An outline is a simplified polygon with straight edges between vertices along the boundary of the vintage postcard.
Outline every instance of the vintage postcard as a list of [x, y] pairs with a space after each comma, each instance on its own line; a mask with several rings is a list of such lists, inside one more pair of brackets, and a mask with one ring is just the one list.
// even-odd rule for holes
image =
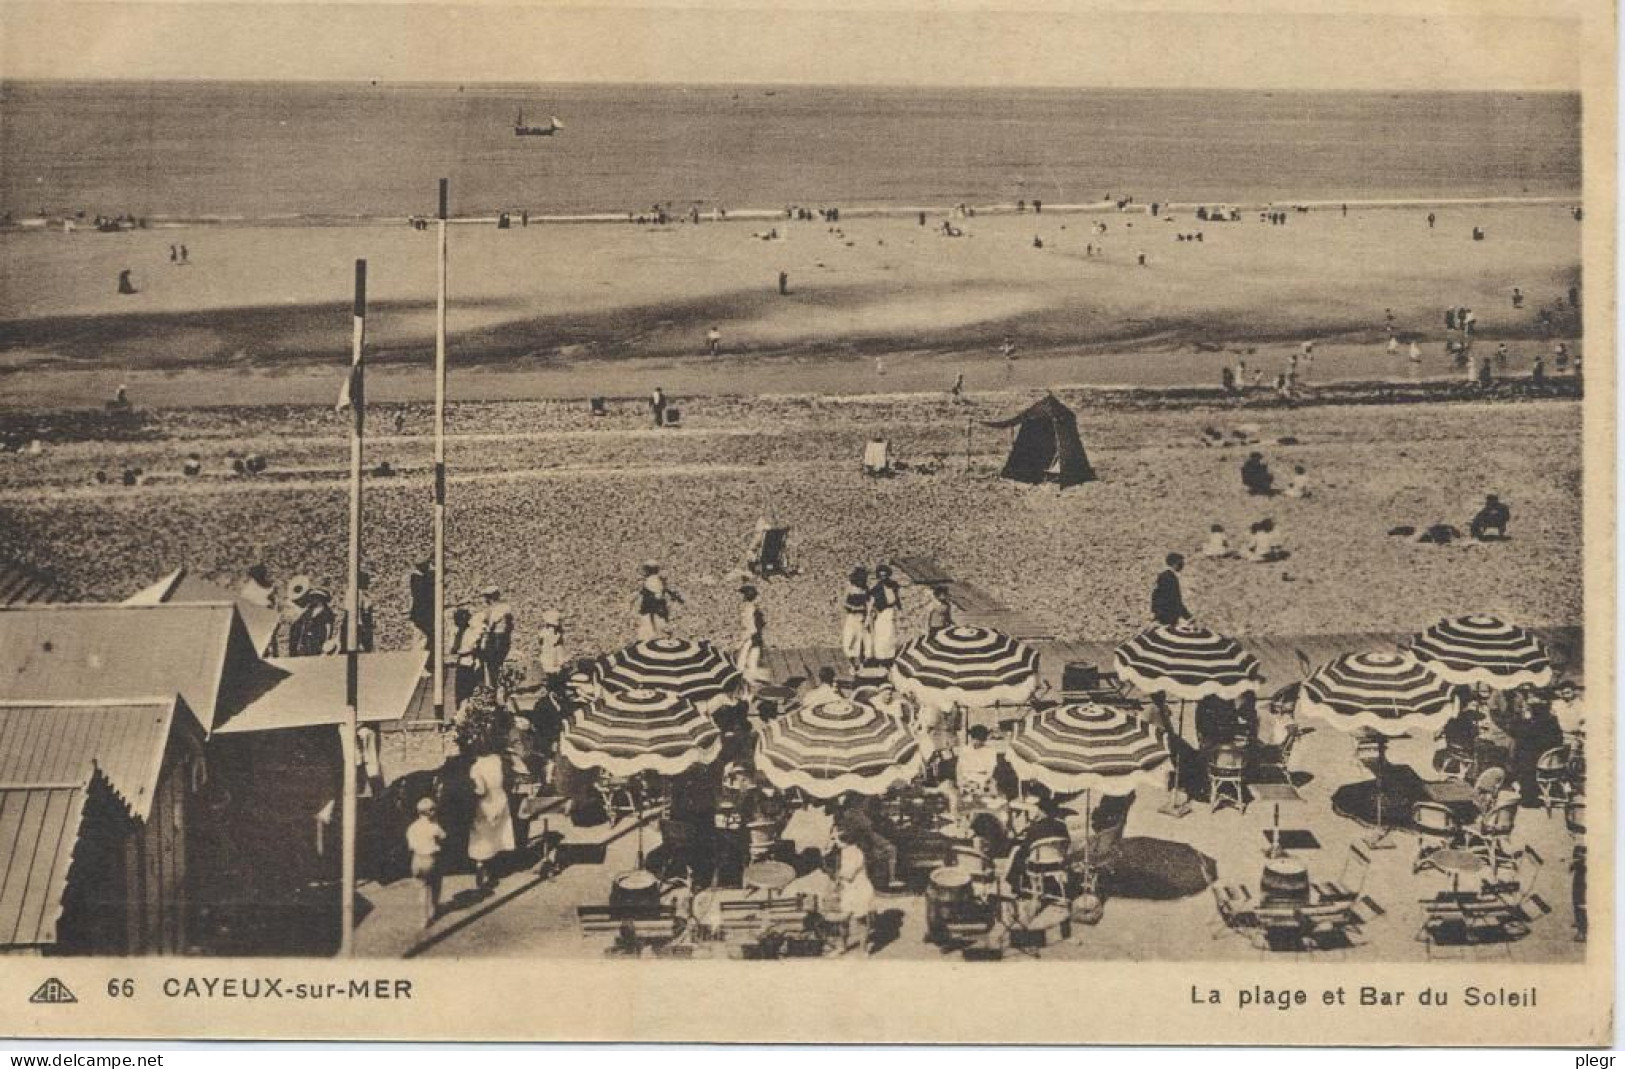
[[1444, 1045], [1608, 1045], [1613, 1034], [1615, 10], [1606, 2], [1104, 0], [248, 2], [11, 2], [0, 10], [0, 1030], [23, 1037]]

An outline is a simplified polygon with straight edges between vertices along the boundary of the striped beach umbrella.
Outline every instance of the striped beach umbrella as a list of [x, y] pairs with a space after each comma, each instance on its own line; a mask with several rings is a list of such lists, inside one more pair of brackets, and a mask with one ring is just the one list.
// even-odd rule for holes
[[810, 706], [800, 705], [764, 725], [758, 737], [756, 769], [780, 789], [796, 788], [823, 800], [847, 791], [876, 795], [919, 774], [923, 760], [916, 738], [901, 721], [866, 704], [839, 700]]
[[1021, 779], [1037, 781], [1060, 795], [1096, 790], [1109, 794], [1124, 794], [1144, 786], [1160, 786], [1166, 778], [1166, 764], [1171, 757], [1167, 738], [1159, 728], [1124, 709], [1084, 703], [1051, 707], [1018, 724], [1009, 744], [1008, 759]]
[[1258, 660], [1233, 639], [1194, 625], [1155, 626], [1137, 635], [1117, 648], [1114, 655], [1120, 676], [1146, 694], [1161, 692], [1175, 698], [1194, 701], [1211, 695], [1232, 700], [1259, 690], [1263, 682]]
[[646, 773], [671, 776], [716, 759], [720, 750], [720, 732], [712, 721], [687, 700], [670, 691], [633, 689], [610, 695], [579, 710], [566, 726], [560, 741], [560, 755], [577, 769], [601, 768], [613, 776], [623, 778]]
[[998, 704], [1015, 705], [1026, 701], [1033, 693], [1038, 683], [1038, 655], [1033, 649], [998, 631], [973, 625], [943, 628], [908, 642], [892, 666], [891, 679], [898, 689], [926, 705], [984, 707]]
[[1452, 683], [1469, 685], [1482, 684], [1497, 690], [1511, 690], [1526, 684], [1541, 687], [1549, 685], [1553, 676], [1550, 654], [1532, 632], [1489, 615], [1476, 614], [1446, 619], [1435, 624], [1413, 640], [1410, 651], [1441, 678]]
[[1410, 654], [1399, 652], [1368, 652], [1343, 655], [1318, 668], [1302, 685], [1298, 709], [1342, 731], [1368, 731], [1392, 738], [1413, 729], [1434, 731], [1457, 710], [1451, 686]]
[[669, 691], [688, 700], [704, 713], [711, 713], [728, 702], [741, 677], [732, 661], [708, 642], [669, 637], [662, 637], [635, 643], [604, 657], [600, 663], [599, 684], [608, 693], [639, 689]]

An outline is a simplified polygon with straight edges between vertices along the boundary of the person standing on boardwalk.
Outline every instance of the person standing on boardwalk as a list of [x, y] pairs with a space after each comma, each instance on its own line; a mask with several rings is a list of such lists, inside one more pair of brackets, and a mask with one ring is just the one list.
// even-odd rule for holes
[[486, 604], [479, 619], [480, 634], [478, 644], [485, 684], [495, 690], [499, 687], [502, 668], [509, 654], [514, 626], [514, 615], [511, 605], [502, 600], [500, 588], [492, 584], [481, 591]]
[[670, 588], [660, 574], [660, 567], [657, 562], [647, 561], [640, 566], [642, 580], [633, 601], [637, 617], [637, 640], [648, 641], [665, 634], [669, 627], [670, 607], [672, 603], [683, 604], [683, 597], [674, 589]]
[[548, 610], [543, 614], [542, 623], [538, 631], [539, 653], [539, 666], [544, 677], [550, 679], [559, 675], [565, 665], [564, 644], [564, 629], [562, 623], [562, 614], [557, 610]]
[[739, 592], [741, 597], [740, 620], [741, 631], [739, 645], [736, 651], [736, 665], [748, 686], [755, 683], [759, 677], [761, 661], [765, 647], [765, 614], [760, 604], [758, 590], [753, 584], [741, 585]]
[[476, 802], [470, 824], [468, 840], [468, 857], [474, 862], [476, 889], [482, 893], [494, 888], [497, 879], [491, 871], [491, 863], [498, 855], [515, 850], [515, 838], [504, 774], [503, 760], [500, 754], [488, 752], [476, 757], [469, 773]]
[[707, 333], [707, 344], [708, 354], [713, 357], [718, 356], [720, 352], [721, 335], [719, 329], [714, 325]]
[[953, 606], [949, 598], [947, 585], [939, 584], [932, 587], [933, 603], [928, 617], [927, 632], [932, 633], [954, 626]]
[[869, 607], [870, 601], [867, 569], [859, 566], [850, 572], [847, 586], [840, 600], [842, 616], [841, 641], [842, 652], [855, 674], [861, 668], [866, 658], [868, 647], [867, 639]]
[[1182, 587], [1179, 574], [1184, 567], [1184, 557], [1178, 553], [1169, 553], [1165, 559], [1166, 568], [1157, 576], [1151, 598], [1151, 614], [1158, 624], [1165, 626], [1174, 626], [1193, 619], [1183, 599]]
[[650, 398], [650, 407], [655, 427], [663, 427], [665, 423], [665, 417], [668, 406], [668, 401], [661, 387], [656, 386]]
[[889, 667], [896, 657], [897, 649], [896, 619], [901, 607], [899, 585], [893, 580], [890, 567], [883, 564], [875, 569], [875, 581], [870, 590], [870, 611], [868, 637], [870, 658], [882, 666]]
[[446, 833], [436, 820], [436, 804], [431, 797], [422, 797], [416, 804], [417, 819], [407, 828], [405, 839], [411, 857], [410, 866], [411, 876], [418, 882], [423, 910], [423, 927], [428, 928], [438, 918], [441, 877], [439, 855]]

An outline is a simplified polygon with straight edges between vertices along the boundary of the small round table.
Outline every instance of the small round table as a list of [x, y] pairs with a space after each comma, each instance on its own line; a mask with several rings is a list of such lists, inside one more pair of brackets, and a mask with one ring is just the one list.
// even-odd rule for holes
[[1438, 850], [1426, 856], [1425, 862], [1451, 877], [1453, 894], [1459, 892], [1459, 884], [1461, 876], [1475, 874], [1482, 871], [1486, 866], [1486, 862], [1478, 855], [1466, 849], [1451, 847]]
[[789, 864], [778, 861], [758, 861], [747, 866], [742, 875], [742, 882], [747, 891], [764, 890], [770, 899], [790, 884], [796, 877], [794, 868]]

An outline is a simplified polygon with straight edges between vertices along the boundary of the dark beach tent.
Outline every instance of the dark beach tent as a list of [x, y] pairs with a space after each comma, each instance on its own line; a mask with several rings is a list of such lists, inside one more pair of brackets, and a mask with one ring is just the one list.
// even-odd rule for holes
[[1048, 394], [1021, 413], [1007, 420], [987, 422], [988, 426], [999, 428], [1019, 427], [1001, 477], [1032, 485], [1054, 480], [1064, 487], [1096, 480], [1096, 475], [1089, 462], [1079, 435], [1074, 413], [1053, 394]]

